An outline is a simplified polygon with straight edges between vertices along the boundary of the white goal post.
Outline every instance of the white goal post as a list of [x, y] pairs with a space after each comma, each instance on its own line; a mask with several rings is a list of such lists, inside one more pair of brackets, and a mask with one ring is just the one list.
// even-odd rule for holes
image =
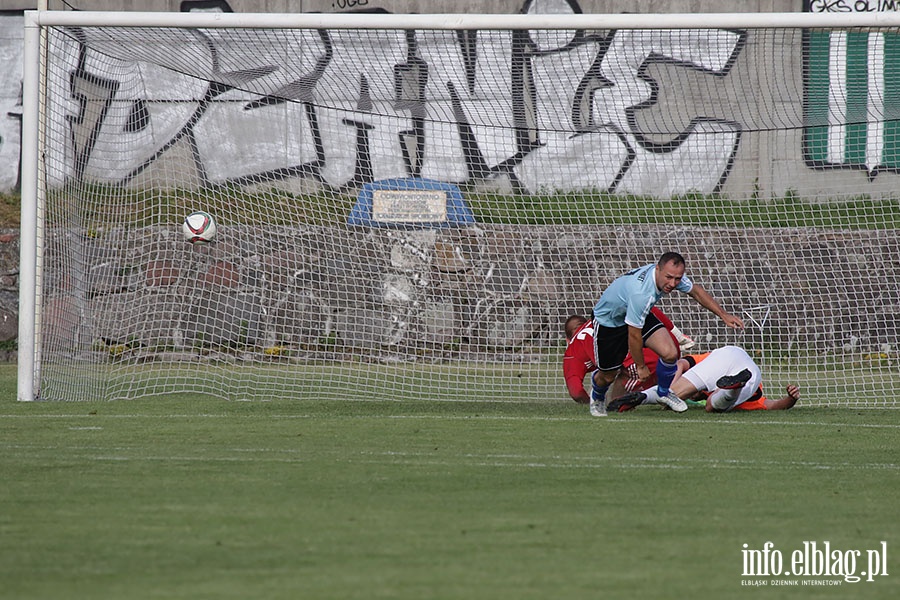
[[[786, 384], [800, 384], [805, 406], [900, 407], [893, 392], [900, 352], [900, 13], [568, 14], [451, 15], [174, 13], [33, 11], [25, 12], [18, 400], [102, 400], [177, 393], [204, 393], [230, 398], [402, 399], [567, 402], [561, 367], [566, 316], [586, 313], [611, 279], [672, 249], [687, 257], [688, 273], [749, 326], [738, 335], [680, 294], [658, 305], [704, 350], [727, 344], [743, 345], [761, 364], [767, 395], [778, 396]], [[219, 236], [209, 245], [189, 245], [181, 235], [181, 221], [195, 209], [211, 213], [219, 224]]]

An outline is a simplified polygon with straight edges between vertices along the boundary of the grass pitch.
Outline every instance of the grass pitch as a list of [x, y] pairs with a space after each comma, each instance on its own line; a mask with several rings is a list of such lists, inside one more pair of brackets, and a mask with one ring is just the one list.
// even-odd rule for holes
[[[895, 501], [900, 490], [900, 411], [797, 408], [789, 412], [709, 415], [694, 408], [683, 416], [647, 408], [598, 420], [573, 403], [293, 401], [234, 402], [191, 395], [109, 403], [16, 403], [13, 367], [1, 367], [0, 376], [0, 598], [193, 599], [560, 598], [900, 598], [900, 525]], [[839, 577], [743, 577], [742, 548], [761, 549], [768, 540], [783, 554], [787, 568], [793, 551], [812, 541], [843, 551], [861, 550], [857, 572], [865, 569], [866, 550], [887, 546], [886, 575], [850, 584]], [[840, 585], [811, 587], [805, 580], [840, 581]], [[766, 590], [745, 584], [766, 581]]]

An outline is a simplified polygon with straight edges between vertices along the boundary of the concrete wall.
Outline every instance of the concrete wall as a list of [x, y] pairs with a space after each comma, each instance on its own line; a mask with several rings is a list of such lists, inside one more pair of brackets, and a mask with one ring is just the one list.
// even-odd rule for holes
[[[878, 159], [831, 157], [814, 165], [803, 152], [803, 88], [800, 38], [791, 41], [795, 46], [774, 49], [756, 44], [753, 37], [724, 39], [712, 34], [689, 51], [731, 53], [728, 63], [713, 68], [701, 61], [686, 65], [672, 48], [672, 62], [682, 61], [678, 70], [655, 65], [652, 74], [659, 87], [658, 114], [652, 118], [672, 120], [664, 152], [629, 137], [623, 146], [616, 139], [620, 131], [633, 127], [621, 110], [600, 108], [623, 104], [614, 90], [627, 88], [628, 81], [616, 82], [611, 93], [598, 82], [590, 113], [582, 118], [614, 126], [612, 130], [588, 132], [572, 124], [574, 86], [589, 77], [579, 49], [565, 50], [545, 59], [534, 59], [534, 68], [569, 73], [572, 84], [538, 100], [537, 115], [529, 126], [542, 131], [541, 147], [527, 148], [512, 177], [526, 191], [557, 187], [604, 189], [618, 193], [665, 196], [690, 192], [723, 192], [737, 199], [758, 194], [778, 197], [793, 189], [806, 196], [841, 194], [841, 190], [878, 197], [888, 195], [900, 185], [897, 164], [879, 164]], [[718, 1], [629, 2], [592, 0], [396, 1], [362, 0], [204, 0], [200, 1], [160, 0], [135, 1], [85, 0], [76, 3], [79, 10], [214, 10], [229, 7], [237, 12], [338, 11], [383, 9], [392, 12], [583, 12], [587, 13], [768, 11], [795, 12], [803, 9], [803, 1], [760, 0], [735, 4]], [[21, 112], [21, 60], [22, 16], [14, 10], [0, 16], [0, 190], [12, 190], [18, 185]], [[252, 114], [242, 120], [207, 114], [197, 126], [209, 130], [231, 129], [235, 140], [251, 139], [260, 126]], [[382, 129], [378, 133], [396, 147], [378, 153], [390, 164], [374, 176], [423, 175], [404, 166], [395, 139], [399, 132]], [[424, 150], [450, 179], [461, 183], [466, 156], [444, 154], [432, 146]], [[616, 51], [643, 54], [643, 61], [654, 61], [660, 49], [643, 40], [626, 40], [614, 45], [605, 60], [612, 61]], [[212, 156], [199, 168], [207, 173], [234, 172], [235, 147], [211, 144], [228, 151], [221, 156]], [[480, 93], [495, 93], [503, 105], [505, 95], [526, 92], [504, 88], [502, 78], [511, 74], [499, 73], [500, 82], [482, 81]], [[524, 150], [496, 140], [486, 140], [484, 144], [496, 147], [496, 164]], [[450, 80], [453, 66], [432, 58], [429, 77]], [[615, 153], [627, 153], [634, 147], [638, 158], [628, 166], [616, 164]], [[324, 136], [329, 151], [339, 152], [347, 144], [338, 136]], [[835, 10], [850, 6], [844, 0], [826, 3], [813, 1], [813, 8]], [[390, 75], [395, 61], [386, 56], [373, 68]], [[0, 8], [11, 9], [33, 6], [37, 3], [7, 0]], [[98, 172], [111, 171], [100, 156], [88, 158]], [[486, 119], [501, 123], [514, 120], [512, 114], [497, 114]], [[177, 148], [167, 157], [176, 163], [189, 163]], [[348, 174], [335, 174], [329, 183], [341, 185], [348, 183]], [[329, 93], [344, 94], [348, 103], [357, 90], [327, 89]], [[67, 74], [62, 75], [56, 93], [67, 94]], [[878, 6], [878, 2], [852, 2], [855, 9]], [[762, 64], [777, 64], [780, 71], [756, 71]], [[352, 162], [353, 157], [336, 155], [330, 163]], [[660, 126], [649, 121], [637, 124], [649, 131]], [[66, 8], [65, 3], [49, 0], [50, 8]], [[274, 163], [277, 158], [257, 156], [260, 163]], [[580, 183], [573, 174], [595, 174]], [[71, 126], [62, 119], [56, 129], [65, 130]], [[140, 100], [119, 94], [117, 101]], [[654, 113], [642, 108], [642, 120]], [[773, 61], [770, 52], [785, 53]], [[447, 90], [428, 90], [443, 96]], [[565, 162], [572, 172], [558, 168]], [[336, 61], [332, 69], [346, 68]], [[585, 46], [586, 51], [607, 52]], [[166, 140], [153, 140], [159, 148]], [[900, 148], [900, 141], [887, 141]]]
[[[81, 10], [119, 10], [178, 11], [188, 7], [194, 10], [215, 10], [216, 6], [227, 6], [236, 12], [331, 12], [381, 9], [396, 13], [452, 12], [515, 13], [528, 9], [537, 12], [554, 12], [580, 10], [586, 13], [649, 12], [795, 11], [800, 9], [800, 1], [755, 0], [734, 5], [720, 1], [668, 1], [638, 2], [575, 0], [535, 1], [523, 0], [276, 0], [204, 0], [197, 2], [183, 2], [179, 0], [84, 0], [64, 3], [58, 0], [48, 0], [49, 9], [66, 10], [74, 6]], [[36, 8], [39, 3], [33, 0], [1, 0], [0, 11], [0, 192], [16, 189], [19, 182], [19, 150], [20, 146], [23, 19], [19, 11]]]

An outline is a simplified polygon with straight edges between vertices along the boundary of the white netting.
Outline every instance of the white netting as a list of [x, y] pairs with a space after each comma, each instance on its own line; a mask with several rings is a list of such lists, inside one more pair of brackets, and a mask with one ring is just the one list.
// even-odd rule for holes
[[[757, 356], [771, 391], [798, 382], [806, 403], [896, 406], [900, 307], [900, 201], [900, 39], [896, 30], [725, 29], [557, 31], [306, 30], [47, 27], [43, 163], [46, 200], [40, 329], [41, 398], [71, 400], [121, 398], [184, 391], [221, 394], [231, 398], [298, 397], [349, 399], [421, 397], [451, 400], [566, 400], [561, 370], [564, 318], [586, 313], [611, 279], [672, 249], [687, 256], [688, 274], [749, 325], [737, 335], [685, 296], [666, 298], [659, 305], [703, 349], [738, 343]], [[210, 246], [191, 246], [180, 236], [181, 221], [193, 210], [206, 210], [218, 220], [219, 236]]]

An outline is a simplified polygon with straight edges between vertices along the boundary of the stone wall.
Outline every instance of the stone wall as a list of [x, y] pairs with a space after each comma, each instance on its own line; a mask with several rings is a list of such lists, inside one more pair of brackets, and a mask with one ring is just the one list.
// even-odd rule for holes
[[18, 293], [19, 239], [18, 230], [0, 230], [0, 362], [7, 361], [12, 361], [16, 360], [15, 344], [18, 334]]
[[[476, 228], [410, 231], [354, 228], [285, 228], [263, 235], [236, 227], [223, 229], [214, 244], [190, 246], [174, 228], [154, 228], [89, 237], [75, 231], [56, 231], [48, 239], [44, 345], [48, 352], [108, 359], [111, 353], [139, 359], [179, 359], [200, 349], [226, 349], [252, 361], [283, 350], [309, 358], [358, 354], [377, 359], [497, 357], [554, 351], [562, 346], [562, 323], [569, 313], [587, 313], [603, 288], [620, 273], [653, 260], [664, 250], [677, 249], [688, 258], [688, 275], [708, 289], [729, 310], [745, 317], [749, 326], [739, 343], [752, 349], [765, 338], [766, 347], [820, 354], [848, 351], [895, 353], [900, 344], [900, 244], [894, 232], [825, 232], [802, 229], [754, 229], [644, 227], [480, 226]], [[676, 293], [659, 304], [683, 330], [707, 347], [736, 342], [735, 334], [685, 296]], [[10, 259], [2, 292], [13, 297], [15, 269]], [[12, 236], [1, 247], [17, 247]]]

